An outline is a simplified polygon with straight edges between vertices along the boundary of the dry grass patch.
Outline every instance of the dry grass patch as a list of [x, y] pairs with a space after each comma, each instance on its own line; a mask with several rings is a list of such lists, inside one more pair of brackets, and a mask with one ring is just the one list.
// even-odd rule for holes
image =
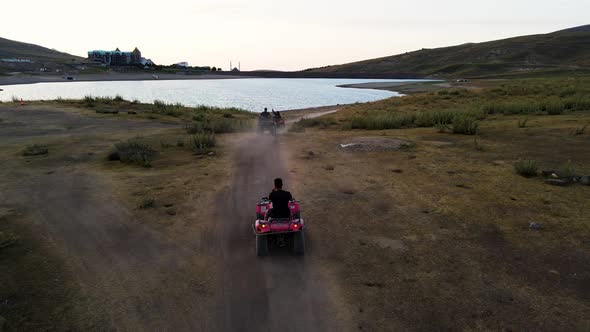
[[[586, 318], [590, 313], [590, 273], [590, 248], [586, 240], [590, 235], [590, 219], [580, 206], [590, 205], [590, 186], [550, 187], [539, 179], [525, 179], [515, 174], [513, 164], [522, 158], [536, 160], [539, 167], [561, 169], [564, 163], [571, 159], [577, 173], [590, 173], [590, 151], [582, 136], [570, 136], [571, 120], [581, 121], [590, 117], [587, 113], [574, 112], [562, 115], [535, 117], [535, 126], [523, 130], [514, 125], [515, 119], [509, 116], [483, 121], [478, 139], [486, 148], [477, 152], [472, 139], [461, 135], [438, 134], [428, 128], [389, 130], [378, 132], [385, 137], [417, 142], [411, 151], [379, 151], [350, 154], [340, 150], [337, 144], [352, 137], [368, 135], [367, 131], [308, 130], [305, 135], [293, 134], [298, 140], [288, 140], [291, 149], [323, 151], [322, 157], [337, 166], [332, 172], [324, 172], [321, 160], [292, 158], [292, 165], [297, 169], [294, 190], [304, 200], [318, 203], [306, 206], [306, 215], [310, 221], [310, 233], [317, 238], [329, 232], [331, 241], [314, 241], [314, 252], [322, 263], [337, 279], [338, 291], [346, 298], [357, 325], [366, 330], [584, 330], [588, 323]], [[355, 195], [333, 195], [333, 189], [355, 188]], [[384, 246], [369, 239], [378, 238], [396, 246]], [[542, 232], [530, 227], [531, 223], [543, 225]]]

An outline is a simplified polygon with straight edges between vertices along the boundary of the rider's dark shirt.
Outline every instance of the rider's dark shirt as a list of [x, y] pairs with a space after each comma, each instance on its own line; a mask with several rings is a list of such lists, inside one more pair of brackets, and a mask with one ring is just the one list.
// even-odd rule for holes
[[285, 218], [290, 217], [290, 212], [288, 204], [293, 198], [290, 192], [282, 190], [278, 190], [271, 192], [269, 196], [269, 200], [273, 203], [272, 216], [278, 218]]
[[262, 112], [260, 115], [261, 118], [270, 118], [270, 113], [268, 112]]

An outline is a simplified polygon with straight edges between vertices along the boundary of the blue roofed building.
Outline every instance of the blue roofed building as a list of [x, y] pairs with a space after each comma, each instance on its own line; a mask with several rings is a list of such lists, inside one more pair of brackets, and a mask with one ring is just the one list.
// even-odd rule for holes
[[141, 64], [141, 52], [136, 48], [130, 52], [126, 52], [120, 51], [118, 47], [116, 50], [112, 51], [94, 50], [88, 52], [88, 59], [93, 62], [100, 63], [111, 66], [124, 65], [130, 65]]

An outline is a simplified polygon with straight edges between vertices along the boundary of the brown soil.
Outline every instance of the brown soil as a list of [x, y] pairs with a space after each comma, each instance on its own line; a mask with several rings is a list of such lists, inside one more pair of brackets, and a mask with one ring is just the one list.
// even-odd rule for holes
[[[330, 240], [316, 243], [314, 254], [333, 277], [341, 292], [343, 303], [356, 328], [369, 331], [502, 330], [585, 331], [590, 323], [590, 248], [587, 239], [590, 234], [588, 214], [579, 208], [588, 204], [590, 186], [577, 185], [565, 188], [549, 186], [540, 179], [527, 179], [514, 174], [512, 163], [521, 158], [535, 159], [545, 168], [558, 168], [567, 160], [573, 161], [579, 174], [590, 172], [587, 139], [570, 135], [572, 123], [587, 122], [587, 114], [569, 114], [561, 116], [536, 117], [529, 128], [522, 130], [515, 126], [516, 116], [482, 122], [482, 134], [478, 139], [481, 149], [474, 148], [473, 137], [438, 133], [431, 128], [378, 131], [352, 131], [307, 129], [304, 134], [290, 133], [287, 142], [292, 155], [290, 165], [300, 196], [314, 203], [307, 207], [307, 216], [315, 221], [314, 232], [330, 235]], [[410, 149], [348, 153], [339, 144], [367, 136], [416, 142]], [[528, 226], [531, 221], [545, 224], [543, 231], [530, 230]]]
[[[233, 161], [234, 168], [231, 186], [217, 200], [221, 252], [223, 281], [220, 286], [223, 296], [220, 300], [221, 330], [228, 331], [275, 331], [279, 330], [292, 331], [311, 331], [342, 330], [342, 322], [338, 320], [334, 309], [336, 304], [329, 296], [330, 284], [317, 265], [313, 251], [307, 253], [306, 257], [293, 256], [289, 251], [278, 248], [268, 257], [260, 258], [255, 255], [255, 240], [251, 227], [254, 220], [254, 210], [256, 202], [262, 197], [267, 196], [272, 188], [272, 178], [283, 177], [288, 190], [291, 183], [289, 174], [284, 158], [286, 146], [281, 139], [263, 135], [250, 135], [235, 142], [237, 151]], [[307, 232], [308, 244], [313, 247], [315, 238], [322, 235], [313, 232], [313, 221], [309, 221], [311, 231]]]
[[[280, 251], [260, 261], [254, 253], [254, 237], [250, 229], [256, 199], [268, 194], [272, 178], [278, 176], [290, 178], [281, 154], [267, 153], [285, 147], [277, 137], [238, 134], [221, 136], [221, 146], [214, 156], [194, 156], [185, 148], [175, 146], [176, 139], [184, 134], [178, 126], [146, 121], [96, 116], [73, 110], [64, 111], [58, 108], [30, 106], [20, 108], [0, 107], [2, 141], [0, 151], [7, 157], [1, 164], [2, 211], [0, 231], [17, 235], [20, 239], [14, 246], [0, 250], [0, 260], [10, 265], [18, 264], [20, 268], [0, 271], [0, 302], [1, 316], [7, 319], [7, 330], [178, 330], [183, 331], [206, 330], [340, 330], [346, 319], [335, 311], [335, 287], [313, 257], [295, 257]], [[105, 157], [114, 143], [138, 135], [158, 148], [160, 154], [150, 169], [106, 161]], [[49, 155], [23, 158], [21, 152], [26, 144], [42, 144], [49, 147]], [[139, 208], [147, 199], [154, 199], [154, 207]], [[309, 234], [312, 254], [314, 231]]]

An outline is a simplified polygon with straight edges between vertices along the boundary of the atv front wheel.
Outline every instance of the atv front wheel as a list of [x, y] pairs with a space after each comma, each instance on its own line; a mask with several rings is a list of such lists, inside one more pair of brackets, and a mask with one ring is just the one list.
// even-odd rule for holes
[[305, 239], [303, 231], [299, 231], [299, 232], [294, 233], [293, 240], [293, 252], [297, 255], [303, 255], [305, 251]]
[[268, 241], [267, 236], [256, 236], [256, 252], [257, 256], [261, 256], [260, 257], [269, 255], [268, 254]]

